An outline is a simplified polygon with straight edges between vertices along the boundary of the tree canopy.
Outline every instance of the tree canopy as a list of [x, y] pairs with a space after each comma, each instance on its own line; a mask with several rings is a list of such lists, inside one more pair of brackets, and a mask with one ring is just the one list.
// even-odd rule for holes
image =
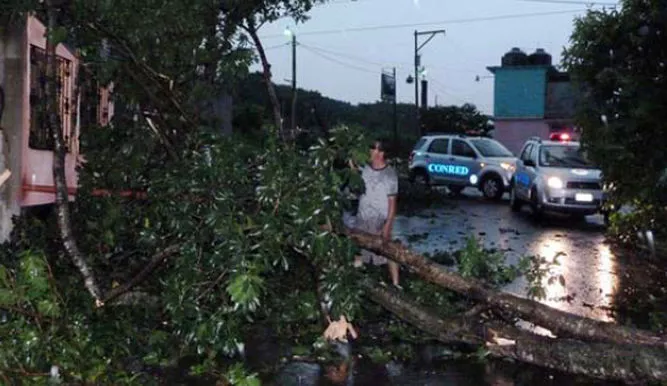
[[564, 52], [564, 66], [583, 91], [577, 120], [583, 130], [583, 142], [593, 160], [601, 166], [606, 182], [613, 186], [612, 197], [618, 205], [630, 204], [635, 207], [639, 222], [648, 227], [659, 217], [664, 225], [664, 188], [657, 184], [667, 167], [667, 159], [662, 145], [667, 139], [667, 66], [667, 8], [663, 1], [624, 0], [618, 8], [607, 10], [592, 10], [576, 21], [570, 45]]

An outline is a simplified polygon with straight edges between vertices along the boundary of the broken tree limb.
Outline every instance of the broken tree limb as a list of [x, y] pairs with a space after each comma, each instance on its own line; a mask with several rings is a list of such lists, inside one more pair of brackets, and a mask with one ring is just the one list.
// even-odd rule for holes
[[561, 337], [570, 337], [588, 341], [596, 341], [623, 344], [667, 345], [667, 340], [650, 332], [616, 324], [598, 321], [572, 314], [552, 308], [541, 303], [492, 289], [480, 281], [468, 278], [464, 278], [458, 274], [446, 271], [433, 262], [395, 242], [385, 242], [379, 237], [361, 231], [346, 229], [345, 234], [363, 248], [382, 255], [388, 258], [411, 268], [420, 276], [427, 281], [498, 309], [509, 312], [523, 319], [550, 330], [555, 335]]
[[46, 80], [45, 91], [45, 99], [47, 118], [47, 127], [53, 139], [54, 144], [53, 157], [53, 175], [56, 191], [56, 205], [57, 219], [63, 246], [69, 256], [82, 275], [85, 286], [95, 300], [96, 304], [101, 303], [102, 295], [92, 269], [79, 249], [71, 227], [68, 193], [65, 172], [65, 157], [66, 149], [64, 141], [60, 116], [57, 89], [57, 78], [56, 45], [59, 43], [54, 41], [54, 31], [57, 27], [57, 6], [53, 0], [47, 0], [46, 4], [47, 16], [46, 53], [46, 61], [45, 76]]
[[465, 344], [475, 347], [484, 347], [492, 357], [507, 358], [559, 371], [602, 379], [632, 382], [663, 381], [667, 379], [667, 350], [663, 347], [632, 344], [620, 344], [596, 342], [585, 342], [568, 339], [545, 337], [494, 321], [488, 321], [467, 317], [468, 313], [446, 318], [439, 318], [431, 311], [415, 303], [396, 291], [364, 281], [365, 295], [400, 318], [445, 344]]
[[126, 283], [113, 289], [106, 294], [102, 302], [97, 306], [102, 306], [128, 292], [137, 285], [145, 280], [166, 258], [175, 254], [180, 250], [180, 245], [173, 245], [166, 248], [154, 256], [151, 260], [139, 273]]
[[277, 133], [282, 140], [285, 141], [285, 133], [282, 116], [280, 109], [280, 105], [272, 80], [271, 66], [268, 60], [260, 38], [259, 37], [257, 32], [258, 28], [255, 24], [254, 16], [252, 16], [247, 19], [245, 24], [241, 26], [250, 36], [258, 52], [262, 66], [262, 73], [266, 86], [272, 108], [274, 123], [276, 126]]

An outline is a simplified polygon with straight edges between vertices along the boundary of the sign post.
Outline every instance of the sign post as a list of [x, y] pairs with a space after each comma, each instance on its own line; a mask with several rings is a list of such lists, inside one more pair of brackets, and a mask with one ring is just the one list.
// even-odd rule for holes
[[397, 152], [398, 148], [398, 130], [397, 117], [396, 78], [396, 68], [393, 68], [392, 72], [390, 73], [383, 71], [381, 75], [381, 98], [383, 102], [388, 102], [393, 104], [393, 144], [394, 152]]

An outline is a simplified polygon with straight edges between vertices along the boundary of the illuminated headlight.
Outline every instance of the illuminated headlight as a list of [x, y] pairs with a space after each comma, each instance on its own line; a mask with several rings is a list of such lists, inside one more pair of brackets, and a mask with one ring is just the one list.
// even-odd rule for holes
[[472, 185], [476, 185], [478, 182], [479, 181], [478, 176], [474, 175], [471, 175], [469, 180]]
[[503, 169], [510, 172], [514, 172], [515, 170], [515, 165], [510, 163], [504, 162], [503, 161], [500, 165]]
[[550, 188], [557, 189], [562, 189], [564, 185], [562, 180], [558, 177], [551, 177], [547, 179], [547, 184]]

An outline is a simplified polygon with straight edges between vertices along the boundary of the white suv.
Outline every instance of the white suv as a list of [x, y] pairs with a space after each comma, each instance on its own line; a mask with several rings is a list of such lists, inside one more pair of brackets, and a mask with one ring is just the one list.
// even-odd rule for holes
[[523, 147], [516, 170], [511, 182], [510, 203], [513, 211], [519, 211], [523, 203], [529, 203], [532, 207], [534, 214], [539, 217], [544, 210], [585, 216], [601, 211], [606, 196], [603, 190], [601, 171], [590, 163], [582, 152], [578, 142], [558, 141], [545, 141], [538, 138], [534, 138], [527, 141]]
[[477, 187], [487, 199], [500, 199], [509, 186], [510, 179], [514, 171], [517, 160], [511, 152], [496, 140], [483, 137], [474, 137], [453, 135], [427, 135], [421, 138], [414, 147], [409, 160], [410, 178], [412, 182], [421, 183], [427, 185], [446, 185], [453, 193], [458, 194], [466, 187]]

